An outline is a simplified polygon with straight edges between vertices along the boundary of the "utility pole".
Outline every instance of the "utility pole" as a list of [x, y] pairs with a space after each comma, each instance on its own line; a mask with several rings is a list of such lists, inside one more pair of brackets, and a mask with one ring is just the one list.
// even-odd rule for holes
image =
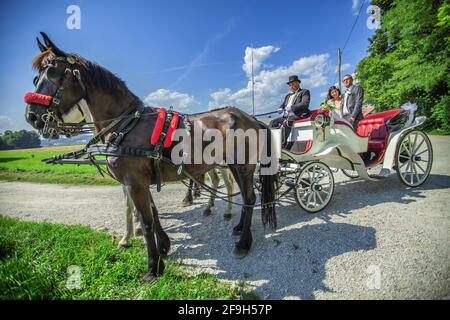
[[253, 43], [251, 46], [251, 63], [252, 73], [251, 77], [252, 85], [252, 100], [253, 116], [255, 115], [255, 110], [254, 93], [254, 76], [253, 59]]
[[337, 69], [338, 77], [338, 85], [340, 92], [341, 90], [341, 51], [339, 47], [338, 50], [338, 71]]

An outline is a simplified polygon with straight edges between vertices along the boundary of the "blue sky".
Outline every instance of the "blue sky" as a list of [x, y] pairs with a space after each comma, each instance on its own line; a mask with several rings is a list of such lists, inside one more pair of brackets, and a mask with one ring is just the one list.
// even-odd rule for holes
[[[249, 85], [249, 47], [254, 44], [255, 94], [257, 112], [274, 110], [281, 102], [288, 89], [285, 83], [289, 74], [298, 74], [302, 80], [302, 87], [310, 89], [312, 94], [312, 108], [319, 105], [327, 88], [336, 82], [337, 48], [343, 46], [363, 0], [283, 1], [261, 0], [232, 0], [222, 1], [208, 0], [143, 1], [103, 0], [75, 1], [53, 0], [31, 1], [1, 1], [0, 8], [0, 115], [0, 132], [9, 129], [32, 129], [24, 120], [23, 94], [34, 89], [32, 83], [34, 72], [31, 67], [31, 60], [38, 52], [35, 40], [40, 31], [45, 31], [60, 48], [68, 52], [75, 52], [90, 60], [97, 62], [124, 79], [132, 91], [147, 103], [156, 106], [173, 106], [186, 112], [196, 112], [230, 104], [251, 112], [251, 91]], [[366, 0], [351, 38], [342, 56], [345, 73], [353, 73], [358, 61], [366, 55], [367, 39], [374, 33], [367, 26], [369, 0]], [[81, 12], [81, 30], [68, 30], [66, 8], [71, 5], [79, 5]]]

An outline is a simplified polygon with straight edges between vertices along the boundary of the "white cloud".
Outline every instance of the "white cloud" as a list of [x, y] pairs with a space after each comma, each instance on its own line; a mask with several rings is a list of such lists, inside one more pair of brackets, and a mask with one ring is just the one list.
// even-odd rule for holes
[[3, 132], [7, 130], [18, 130], [19, 128], [19, 127], [13, 120], [6, 116], [2, 115], [0, 115], [0, 132]]
[[[270, 70], [262, 70], [254, 75], [255, 82], [254, 86], [255, 96], [255, 108], [259, 111], [265, 111], [274, 110], [281, 104], [283, 96], [288, 93], [287, 80], [290, 75], [298, 75], [302, 81], [301, 85], [303, 88], [312, 89], [322, 86], [328, 83], [328, 79], [326, 75], [330, 68], [329, 53], [299, 58], [287, 66], [280, 66]], [[247, 86], [233, 92], [231, 89], [227, 88], [218, 90], [210, 95], [212, 99], [209, 103], [210, 109], [231, 105], [236, 106], [248, 111], [252, 109], [252, 89], [251, 78], [245, 68], [243, 68], [246, 72], [248, 79]], [[270, 54], [277, 51], [269, 50]], [[248, 56], [246, 49], [246, 57]]]
[[323, 91], [320, 95], [321, 98], [325, 99], [327, 97], [328, 93], [326, 90], [324, 93]]
[[175, 91], [171, 91], [166, 89], [159, 89], [146, 96], [144, 100], [146, 104], [155, 107], [163, 107], [167, 108], [173, 105], [175, 109], [181, 109], [185, 111], [191, 108], [198, 106], [199, 102], [196, 101], [194, 97], [187, 94]]
[[265, 47], [255, 48], [247, 47], [245, 51], [244, 62], [242, 68], [246, 73], [247, 77], [251, 77], [252, 71], [252, 50], [253, 52], [253, 72], [256, 73], [258, 72], [262, 64], [266, 59], [270, 57], [271, 54], [276, 52], [281, 49], [273, 46], [263, 46]]
[[[348, 64], [342, 64], [341, 67], [341, 73], [345, 71], [350, 69], [351, 65], [352, 64], [346, 63]], [[337, 69], [339, 67], [335, 67], [337, 68], [333, 71], [336, 73], [337, 73], [338, 70]]]
[[361, 0], [352, 0], [352, 10], [354, 15], [357, 15], [359, 11], [360, 7], [360, 4]]

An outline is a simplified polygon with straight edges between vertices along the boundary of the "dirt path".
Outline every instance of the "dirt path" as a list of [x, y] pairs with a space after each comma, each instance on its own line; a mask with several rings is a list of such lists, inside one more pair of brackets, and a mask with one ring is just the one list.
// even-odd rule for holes
[[[254, 244], [249, 256], [241, 260], [235, 259], [232, 254], [233, 245], [237, 239], [231, 235], [231, 230], [238, 220], [239, 208], [234, 208], [232, 221], [223, 221], [224, 202], [218, 201], [213, 216], [203, 217], [202, 212], [207, 198], [201, 198], [193, 207], [181, 208], [180, 204], [186, 188], [180, 184], [167, 185], [160, 194], [153, 193], [160, 212], [162, 222], [172, 241], [171, 257], [230, 280], [242, 279], [252, 284], [262, 298], [279, 299], [373, 299], [450, 298], [450, 163], [448, 159], [450, 152], [450, 137], [432, 137], [435, 159], [432, 174], [426, 184], [417, 189], [406, 189], [394, 175], [381, 182], [350, 181], [339, 172], [334, 197], [328, 208], [319, 214], [310, 215], [299, 209], [293, 198], [289, 198], [278, 207], [278, 230], [273, 233], [263, 231], [259, 210], [255, 211], [252, 228]], [[122, 194], [121, 187], [64, 186], [1, 182], [0, 187], [0, 214], [27, 220], [48, 221], [60, 223], [89, 225], [95, 228], [106, 228], [112, 232], [122, 233], [124, 229]]]

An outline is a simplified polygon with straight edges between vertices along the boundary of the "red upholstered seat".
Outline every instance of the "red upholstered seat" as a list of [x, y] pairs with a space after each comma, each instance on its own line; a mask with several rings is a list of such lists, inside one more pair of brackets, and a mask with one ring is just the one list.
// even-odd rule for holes
[[364, 136], [369, 137], [368, 147], [368, 151], [379, 151], [384, 150], [387, 146], [388, 133], [386, 125], [387, 121], [402, 112], [402, 109], [398, 109], [396, 110], [390, 110], [370, 115], [369, 115], [361, 121], [360, 121], [358, 125], [357, 132], [360, 136]]
[[365, 119], [359, 122], [357, 132], [359, 136], [369, 137], [368, 147], [368, 151], [378, 151], [384, 149], [386, 146], [387, 138], [388, 136], [386, 126], [383, 118], [375, 118], [373, 119]]
[[396, 109], [394, 110], [390, 110], [378, 113], [372, 114], [369, 115], [364, 118], [364, 120], [375, 119], [381, 119], [385, 122], [390, 119], [397, 115], [404, 110], [402, 109]]

